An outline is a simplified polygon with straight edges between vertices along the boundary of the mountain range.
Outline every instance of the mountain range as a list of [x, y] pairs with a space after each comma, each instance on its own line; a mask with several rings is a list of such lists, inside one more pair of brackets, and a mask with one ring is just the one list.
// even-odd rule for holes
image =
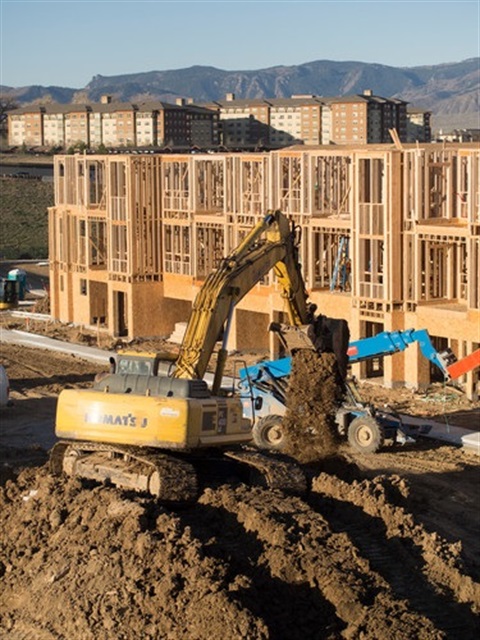
[[174, 102], [176, 98], [192, 98], [196, 104], [225, 99], [226, 93], [234, 93], [237, 99], [273, 98], [290, 97], [295, 94], [310, 94], [327, 97], [357, 94], [370, 88], [375, 95], [406, 100], [411, 107], [431, 111], [434, 127], [469, 128], [480, 128], [480, 58], [472, 58], [460, 62], [405, 68], [372, 63], [320, 60], [293, 66], [277, 66], [265, 69], [242, 71], [229, 71], [207, 66], [195, 66], [185, 69], [143, 72], [112, 76], [95, 75], [83, 89], [50, 86], [0, 87], [2, 97], [13, 99], [20, 106], [42, 103], [86, 103], [99, 102], [102, 95], [111, 95], [114, 100], [125, 102], [163, 101]]

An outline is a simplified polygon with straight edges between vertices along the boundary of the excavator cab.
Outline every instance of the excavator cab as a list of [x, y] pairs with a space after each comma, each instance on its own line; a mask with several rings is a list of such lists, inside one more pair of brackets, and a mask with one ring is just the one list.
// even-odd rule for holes
[[117, 379], [123, 379], [126, 375], [147, 376], [169, 375], [173, 369], [176, 358], [175, 355], [169, 352], [138, 352], [131, 350], [121, 350], [109, 358], [110, 367], [108, 372], [102, 372], [96, 375], [94, 382], [94, 389], [104, 389], [108, 386], [114, 385], [118, 387], [115, 381]]
[[160, 375], [160, 373], [167, 374], [169, 369], [176, 360], [176, 355], [169, 352], [138, 352], [127, 350], [118, 351], [115, 358], [114, 371], [112, 372], [121, 375], [131, 374], [142, 375]]

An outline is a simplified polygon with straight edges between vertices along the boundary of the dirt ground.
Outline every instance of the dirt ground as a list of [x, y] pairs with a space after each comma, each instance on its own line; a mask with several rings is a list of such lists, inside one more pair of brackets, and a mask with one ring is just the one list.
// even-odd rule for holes
[[[479, 459], [477, 455], [427, 439], [403, 447], [392, 445], [371, 456], [352, 453], [344, 444], [335, 454], [303, 466], [312, 486], [306, 498], [284, 496], [279, 492], [241, 484], [217, 485], [204, 490], [195, 504], [172, 510], [147, 497], [85, 481], [52, 478], [47, 467], [48, 450], [55, 441], [53, 426], [57, 394], [65, 387], [88, 386], [99, 367], [71, 356], [1, 342], [1, 361], [9, 372], [14, 406], [0, 409], [0, 639], [19, 640], [249, 639], [301, 640], [348, 638], [363, 639], [471, 639], [479, 637], [480, 577]], [[437, 389], [427, 401], [374, 387], [378, 399], [424, 409], [424, 415], [441, 414], [444, 389]], [[448, 407], [455, 413], [473, 411], [471, 406], [456, 391]]]

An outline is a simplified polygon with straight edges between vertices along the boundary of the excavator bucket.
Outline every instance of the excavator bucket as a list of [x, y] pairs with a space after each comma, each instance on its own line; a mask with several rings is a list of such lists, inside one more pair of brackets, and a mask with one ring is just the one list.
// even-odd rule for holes
[[292, 355], [297, 351], [303, 349], [315, 350], [319, 353], [331, 352], [335, 354], [341, 375], [345, 379], [347, 374], [348, 360], [347, 352], [350, 334], [346, 320], [330, 318], [320, 315], [315, 320], [313, 324], [294, 326], [281, 323], [271, 323], [270, 330], [276, 333], [284, 346]]
[[277, 334], [281, 342], [288, 351], [292, 354], [299, 350], [317, 350], [315, 332], [312, 324], [296, 326], [282, 323], [271, 323], [269, 329]]

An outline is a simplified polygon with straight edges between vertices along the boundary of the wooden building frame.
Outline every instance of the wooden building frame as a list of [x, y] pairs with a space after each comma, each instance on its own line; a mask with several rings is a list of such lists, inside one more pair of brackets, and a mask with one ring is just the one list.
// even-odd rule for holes
[[[268, 210], [279, 208], [292, 219], [301, 236], [300, 257], [310, 297], [323, 314], [347, 319], [353, 340], [383, 330], [426, 328], [439, 345], [447, 344], [460, 356], [476, 349], [480, 341], [480, 149], [471, 143], [440, 145], [373, 145], [357, 147], [292, 147], [269, 153], [76, 155], [55, 157], [55, 204], [49, 211], [52, 315], [59, 320], [103, 328], [109, 334], [129, 337], [168, 336], [178, 322], [186, 321], [193, 299], [206, 276]], [[271, 273], [246, 296], [234, 314], [229, 345], [233, 350], [254, 344], [274, 355], [280, 349], [275, 339], [264, 330], [270, 321], [283, 317], [286, 307]], [[414, 348], [407, 352], [366, 365], [356, 365], [355, 373], [362, 378], [381, 375], [386, 386], [405, 384], [417, 388], [427, 385], [433, 375]], [[478, 371], [461, 378], [471, 397], [478, 396]], [[244, 322], [252, 324], [247, 337]]]

